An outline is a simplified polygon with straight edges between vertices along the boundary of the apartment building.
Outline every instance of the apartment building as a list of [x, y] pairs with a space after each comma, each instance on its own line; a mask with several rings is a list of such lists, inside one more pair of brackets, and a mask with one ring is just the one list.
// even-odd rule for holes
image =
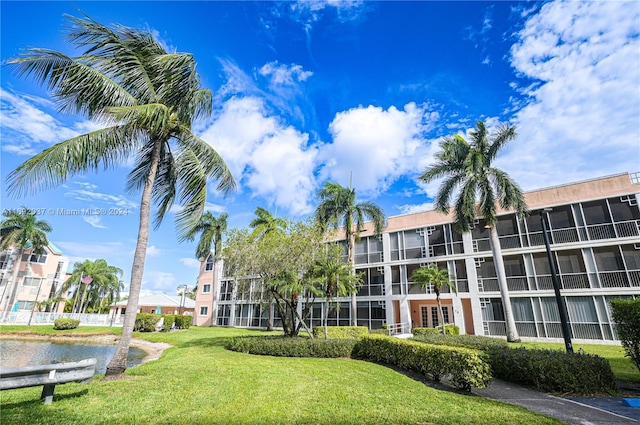
[[[69, 261], [52, 242], [44, 248], [44, 254], [35, 254], [32, 247], [27, 247], [21, 259], [17, 259], [20, 249], [15, 246], [0, 252], [0, 311], [3, 316], [9, 312], [32, 311], [34, 303], [48, 300], [55, 297], [66, 277]], [[17, 282], [12, 282], [15, 267], [19, 267]], [[58, 304], [58, 312], [63, 312], [64, 302]], [[12, 302], [10, 298], [16, 284], [18, 285]], [[54, 307], [50, 306], [48, 311]]]
[[[542, 219], [547, 219], [552, 255], [557, 266], [562, 295], [566, 303], [573, 338], [584, 340], [614, 340], [615, 334], [608, 302], [616, 297], [640, 297], [640, 173], [626, 173], [532, 191], [524, 194], [531, 213], [526, 219], [519, 219], [509, 211], [499, 211], [497, 225], [513, 312], [519, 334], [522, 338], [561, 339], [560, 321], [542, 229]], [[369, 223], [355, 247], [356, 271], [364, 277], [357, 296], [357, 323], [372, 329], [381, 328], [383, 324], [403, 324], [407, 327], [433, 327], [439, 324], [433, 288], [423, 288], [410, 280], [414, 270], [431, 262], [448, 269], [455, 282], [457, 294], [446, 292], [441, 295], [445, 322], [456, 324], [466, 334], [505, 336], [506, 330], [501, 298], [489, 242], [489, 232], [482, 218], [477, 219], [472, 230], [463, 234], [456, 233], [452, 225], [453, 216], [430, 211], [391, 217], [381, 235], [375, 236]], [[194, 324], [248, 327], [266, 327], [268, 310], [261, 301], [260, 284], [245, 285], [241, 293], [235, 290], [232, 279], [224, 275], [222, 264], [215, 265], [210, 257], [201, 263]], [[330, 312], [329, 325], [349, 325], [352, 313], [349, 299], [338, 299], [340, 310]], [[311, 326], [320, 326], [325, 304], [321, 301], [312, 306]]]

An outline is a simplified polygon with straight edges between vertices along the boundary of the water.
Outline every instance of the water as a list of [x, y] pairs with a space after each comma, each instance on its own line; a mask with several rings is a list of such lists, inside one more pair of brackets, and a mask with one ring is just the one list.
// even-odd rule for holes
[[[0, 340], [0, 364], [3, 368], [8, 367], [14, 367], [78, 361], [87, 358], [97, 357], [96, 374], [104, 374], [108, 363], [114, 355], [116, 347], [109, 345], [95, 345], [71, 343], [65, 343], [42, 341], [4, 340]], [[131, 346], [128, 354], [127, 367], [138, 366], [146, 355], [144, 351]]]

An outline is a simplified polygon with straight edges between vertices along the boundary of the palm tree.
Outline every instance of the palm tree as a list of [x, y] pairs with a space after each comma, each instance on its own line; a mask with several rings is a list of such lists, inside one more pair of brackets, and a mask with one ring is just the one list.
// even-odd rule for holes
[[[355, 243], [364, 228], [365, 218], [369, 218], [374, 223], [374, 231], [377, 236], [381, 233], [386, 217], [381, 208], [373, 202], [356, 202], [356, 189], [343, 187], [337, 183], [327, 182], [318, 192], [320, 202], [316, 209], [315, 214], [316, 219], [325, 230], [328, 226], [344, 228], [347, 247], [347, 254], [348, 262], [351, 266], [351, 274], [353, 275], [355, 270], [354, 251]], [[356, 291], [351, 293], [351, 311], [352, 325], [357, 327], [357, 316]]]
[[446, 269], [439, 269], [437, 265], [432, 263], [427, 266], [418, 268], [412, 273], [411, 280], [420, 284], [420, 286], [424, 289], [431, 285], [435, 293], [440, 321], [442, 325], [442, 334], [445, 335], [446, 331], [444, 316], [440, 298], [440, 294], [443, 287], [447, 287], [457, 294], [457, 291], [451, 277]]
[[325, 340], [328, 340], [328, 331], [327, 326], [329, 313], [332, 299], [336, 297], [344, 297], [356, 292], [361, 278], [352, 274], [352, 267], [342, 259], [340, 254], [342, 250], [341, 248], [338, 253], [336, 250], [328, 250], [325, 256], [317, 260], [312, 271], [313, 276], [320, 281], [325, 299], [325, 308], [323, 321]]
[[272, 232], [285, 230], [287, 226], [286, 220], [272, 216], [267, 210], [261, 207], [257, 207], [255, 211], [256, 217], [250, 222], [249, 227], [254, 228], [252, 235], [257, 238], [260, 238]]
[[184, 235], [197, 223], [204, 210], [208, 179], [215, 180], [218, 189], [226, 193], [234, 189], [235, 183], [224, 161], [210, 145], [191, 132], [192, 120], [210, 114], [212, 109], [212, 92], [201, 87], [193, 55], [185, 53], [169, 53], [149, 32], [117, 25], [108, 28], [85, 15], [82, 19], [67, 16], [71, 22], [68, 38], [77, 48], [85, 50], [80, 57], [71, 57], [59, 52], [38, 48], [28, 49], [23, 55], [5, 62], [21, 76], [33, 76], [41, 85], [45, 83], [62, 110], [86, 114], [88, 118], [101, 120], [107, 127], [57, 143], [21, 165], [8, 175], [9, 191], [19, 195], [26, 191], [32, 192], [60, 184], [73, 175], [115, 167], [135, 157], [135, 165], [128, 177], [127, 190], [141, 194], [139, 227], [132, 268], [129, 295], [122, 334], [114, 355], [107, 368], [107, 375], [119, 375], [126, 369], [126, 360], [135, 321], [149, 235], [149, 225], [152, 202], [157, 206], [154, 223], [157, 228], [177, 197], [181, 201], [182, 209], [175, 217], [179, 235]]
[[80, 301], [77, 311], [80, 313], [87, 311], [90, 305], [93, 311], [100, 310], [104, 305], [106, 300], [112, 301], [117, 293], [124, 287], [119, 278], [123, 272], [120, 268], [108, 264], [107, 260], [99, 259], [94, 261], [86, 260], [83, 262], [75, 262], [72, 274], [69, 277], [62, 285], [59, 292], [62, 293], [75, 286], [74, 295], [76, 302]]
[[213, 279], [213, 290], [212, 288], [213, 297], [211, 313], [211, 326], [214, 326], [217, 316], [217, 295], [219, 286], [218, 277], [218, 264], [221, 258], [222, 242], [222, 234], [227, 230], [227, 224], [228, 214], [224, 213], [217, 218], [208, 210], [203, 215], [198, 223], [186, 236], [186, 240], [193, 240], [200, 233], [200, 238], [195, 253], [197, 258], [206, 261], [211, 254], [211, 247], [214, 246]]
[[[517, 137], [515, 126], [499, 125], [491, 136], [482, 121], [477, 121], [475, 129], [470, 132], [471, 141], [469, 142], [459, 135], [445, 138], [440, 144], [441, 150], [436, 156], [436, 163], [428, 167], [418, 180], [428, 183], [436, 179], [445, 178], [439, 189], [434, 203], [436, 210], [448, 215], [450, 208], [450, 201], [456, 188], [460, 188], [453, 208], [455, 215], [455, 225], [461, 233], [471, 230], [474, 218], [479, 215], [484, 217], [486, 224], [490, 229], [490, 243], [501, 293], [506, 325], [507, 340], [516, 343], [519, 339], [512, 311], [499, 239], [495, 224], [497, 220], [496, 211], [498, 202], [501, 208], [514, 210], [518, 217], [524, 217], [528, 211], [521, 189], [505, 172], [492, 165], [499, 151], [510, 141]], [[476, 210], [477, 200], [479, 204]]]
[[[19, 250], [16, 259], [11, 279], [12, 285], [7, 302], [4, 305], [4, 313], [12, 308], [17, 292], [18, 286], [18, 276], [21, 264], [22, 258], [29, 245], [32, 245], [32, 254], [40, 254], [44, 253], [44, 248], [49, 244], [47, 234], [53, 230], [47, 221], [37, 219], [37, 213], [24, 206], [16, 210], [3, 210], [4, 219], [0, 223], [0, 250], [5, 250], [15, 245]], [[2, 300], [0, 300], [0, 305], [2, 305]]]

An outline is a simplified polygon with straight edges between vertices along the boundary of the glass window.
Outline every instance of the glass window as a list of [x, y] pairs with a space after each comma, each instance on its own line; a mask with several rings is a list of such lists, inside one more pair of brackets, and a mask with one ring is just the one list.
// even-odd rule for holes
[[214, 262], [213, 259], [213, 255], [209, 255], [209, 256], [207, 259], [205, 266], [205, 271], [212, 271], [213, 269]]
[[208, 306], [201, 306], [200, 309], [200, 313], [199, 311], [200, 316], [206, 316], [208, 313]]
[[566, 297], [566, 304], [570, 322], [587, 323], [598, 323], [598, 319], [594, 302], [592, 297]]
[[204, 284], [203, 287], [202, 293], [210, 293], [211, 289], [211, 284]]
[[[628, 270], [640, 270], [640, 245], [623, 245], [621, 246], [624, 258], [625, 263]], [[638, 248], [635, 247], [638, 246]]]
[[627, 196], [618, 198], [613, 198], [608, 200], [613, 217], [614, 221], [619, 222], [625, 221], [636, 220], [640, 219], [640, 210], [638, 205], [630, 205], [632, 194]]
[[511, 301], [512, 309], [515, 321], [526, 322], [533, 322], [534, 320], [533, 309], [529, 298], [512, 298]]
[[582, 208], [585, 219], [586, 225], [602, 224], [611, 222], [608, 211], [606, 200], [599, 200], [597, 201], [582, 203]]
[[507, 256], [503, 259], [505, 270], [506, 276], [524, 276], [526, 275], [523, 261], [521, 256]]
[[615, 247], [596, 247], [592, 249], [595, 255], [596, 263], [599, 271], [620, 271], [624, 270], [624, 265], [620, 251], [617, 246]]
[[496, 226], [499, 236], [515, 235], [519, 233], [518, 232], [515, 215], [510, 215], [504, 216], [499, 217]]
[[574, 225], [574, 221], [570, 205], [555, 207], [553, 209], [549, 214], [549, 218], [552, 229], [559, 229], [575, 227]]
[[39, 286], [41, 281], [42, 281], [42, 278], [32, 277], [25, 277], [23, 282], [23, 286], [31, 286], [35, 287]]

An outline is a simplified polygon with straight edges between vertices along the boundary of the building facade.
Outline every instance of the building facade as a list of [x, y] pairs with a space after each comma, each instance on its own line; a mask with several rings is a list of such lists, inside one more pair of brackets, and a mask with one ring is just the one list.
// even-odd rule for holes
[[[559, 316], [542, 229], [542, 217], [548, 220], [550, 244], [567, 309], [573, 338], [583, 340], [615, 340], [615, 334], [608, 302], [616, 297], [640, 297], [640, 173], [617, 175], [527, 192], [525, 196], [530, 212], [528, 217], [520, 219], [507, 211], [499, 211], [497, 225], [513, 312], [519, 334], [522, 338], [562, 339]], [[502, 302], [489, 242], [489, 232], [482, 218], [477, 219], [472, 230], [463, 234], [457, 233], [452, 226], [452, 216], [432, 211], [389, 217], [382, 234], [375, 237], [369, 223], [355, 247], [356, 271], [364, 277], [358, 293], [356, 317], [359, 325], [375, 329], [385, 324], [402, 324], [407, 327], [435, 327], [439, 322], [433, 288], [424, 289], [410, 280], [414, 270], [429, 263], [437, 263], [439, 267], [446, 268], [454, 279], [457, 293], [445, 292], [441, 296], [446, 322], [458, 325], [463, 333], [502, 336], [506, 334]], [[209, 258], [201, 264], [194, 320], [195, 324], [249, 327], [266, 327], [268, 310], [261, 302], [260, 285], [244, 285], [242, 294], [235, 291], [232, 279], [225, 277], [221, 267], [215, 267], [218, 277], [213, 278], [214, 264]], [[349, 299], [338, 299], [340, 310], [330, 312], [329, 325], [349, 325], [352, 314]], [[312, 307], [311, 326], [320, 326], [324, 304], [321, 299]]]
[[[21, 258], [18, 260], [20, 249], [14, 246], [0, 253], [0, 313], [3, 317], [11, 312], [32, 311], [35, 303], [42, 302], [54, 298], [65, 280], [69, 261], [55, 245], [51, 243], [44, 248], [45, 252], [39, 255], [32, 252], [34, 248], [27, 248]], [[53, 311], [62, 312], [64, 308], [64, 301], [55, 305], [46, 307], [46, 311]], [[15, 267], [19, 268], [16, 282], [13, 281]], [[15, 290], [15, 297], [11, 301], [11, 296]]]

